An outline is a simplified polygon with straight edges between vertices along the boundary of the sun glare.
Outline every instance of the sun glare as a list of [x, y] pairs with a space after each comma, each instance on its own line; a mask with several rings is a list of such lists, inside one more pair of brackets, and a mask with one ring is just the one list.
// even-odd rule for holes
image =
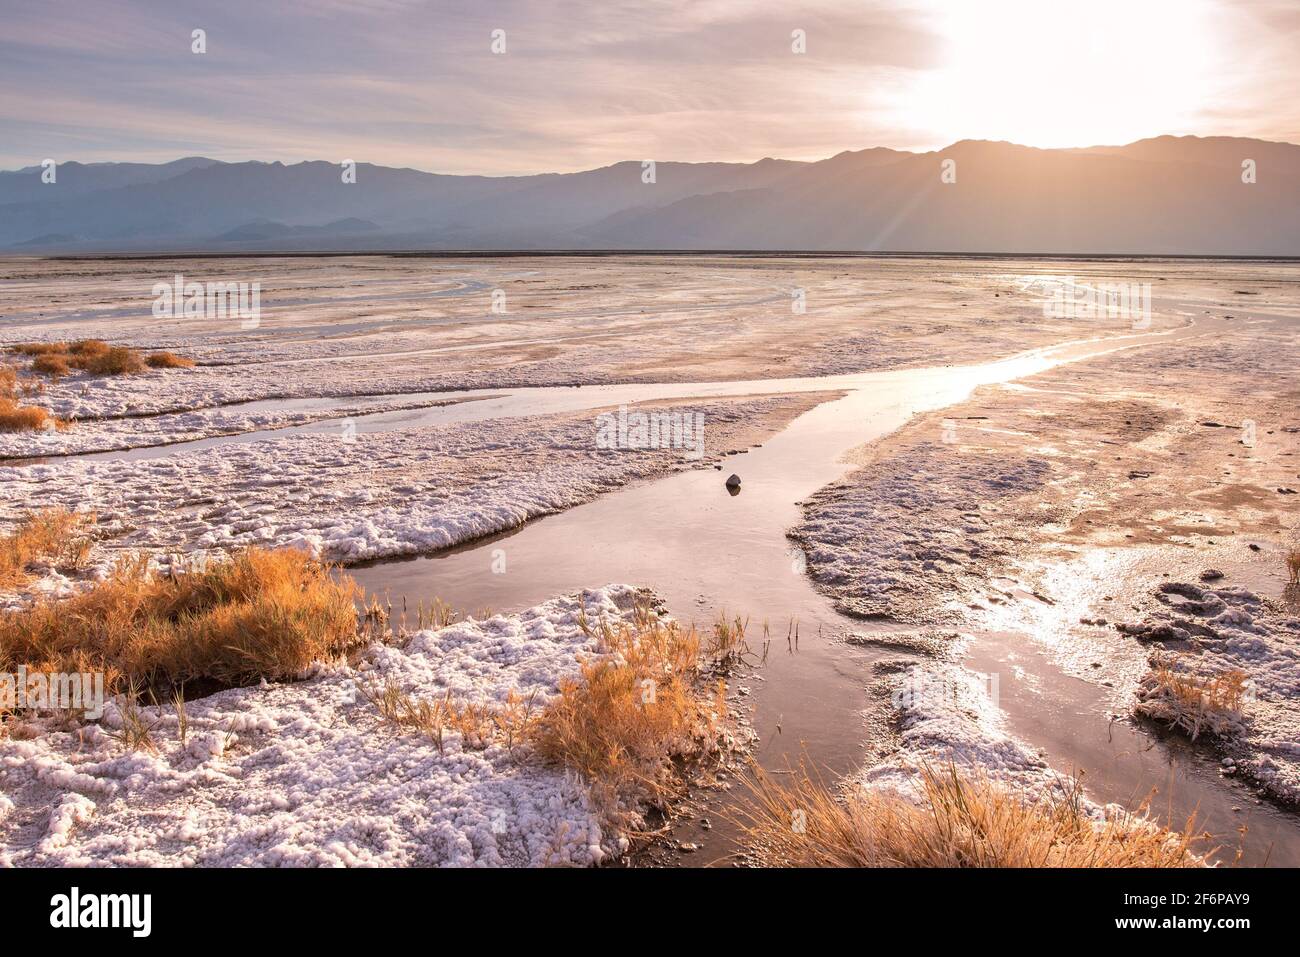
[[1121, 143], [1162, 132], [1179, 132], [1189, 127], [1210, 93], [1205, 78], [1212, 75], [1218, 53], [1209, 5], [1203, 0], [991, 0], [979, 3], [945, 3], [936, 14], [936, 24], [945, 39], [943, 64], [907, 94], [910, 125], [945, 143], [964, 138], [999, 139], [1045, 148]]

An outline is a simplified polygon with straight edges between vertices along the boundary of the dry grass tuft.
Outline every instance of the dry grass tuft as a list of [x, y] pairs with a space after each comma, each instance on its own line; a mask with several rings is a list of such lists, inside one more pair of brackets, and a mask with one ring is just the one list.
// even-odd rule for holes
[[1244, 719], [1243, 706], [1249, 686], [1247, 672], [1235, 669], [1209, 676], [1200, 676], [1174, 670], [1164, 658], [1156, 658], [1137, 689], [1138, 701], [1135, 709], [1138, 714], [1166, 723], [1183, 731], [1194, 741], [1204, 732], [1220, 738], [1239, 730]]
[[142, 357], [138, 351], [127, 347], [112, 346], [101, 340], [89, 339], [72, 342], [35, 343], [21, 344], [11, 347], [11, 352], [32, 357], [31, 371], [57, 379], [76, 369], [98, 376], [132, 375], [141, 372], [146, 368], [188, 368], [195, 364], [193, 360], [165, 351], [152, 352]]
[[[121, 722], [119, 728], [113, 729], [101, 726], [106, 733], [117, 740], [125, 750], [155, 752], [156, 746], [153, 737], [153, 732], [161, 722], [160, 718], [147, 719], [140, 702], [144, 689], [133, 679], [128, 685], [120, 703], [119, 712]], [[188, 730], [188, 718], [182, 720], [182, 743]], [[178, 712], [178, 717], [184, 712]]]
[[14, 670], [22, 663], [31, 671], [104, 671], [111, 686], [118, 686], [125, 679], [168, 692], [190, 681], [206, 681], [228, 686], [295, 676], [314, 661], [335, 658], [361, 642], [355, 603], [361, 589], [350, 579], [335, 580], [328, 569], [301, 551], [252, 549], [235, 554], [230, 560], [163, 576], [151, 573], [144, 556], [121, 561], [108, 579], [88, 591], [63, 600], [43, 600], [26, 609], [0, 613], [0, 670]]
[[40, 561], [61, 569], [78, 569], [84, 565], [93, 542], [90, 529], [96, 519], [91, 513], [76, 513], [60, 508], [51, 508], [29, 515], [23, 519], [14, 530], [0, 537], [0, 588], [10, 589], [30, 579], [30, 567]]
[[445, 732], [449, 730], [460, 733], [462, 748], [481, 751], [497, 740], [512, 753], [530, 734], [537, 717], [534, 712], [535, 694], [525, 698], [513, 689], [502, 704], [481, 704], [457, 702], [449, 690], [442, 698], [428, 700], [415, 698], [390, 680], [381, 685], [367, 685], [358, 681], [358, 692], [374, 706], [384, 720], [427, 736], [437, 747], [440, 753], [445, 753]]
[[54, 416], [46, 409], [36, 406], [22, 405], [11, 399], [0, 397], [0, 432], [62, 430], [67, 428], [68, 424]]
[[751, 653], [745, 637], [749, 619], [743, 619], [738, 615], [730, 619], [724, 611], [714, 625], [705, 647], [705, 654], [718, 668], [725, 669], [741, 664]]
[[68, 355], [53, 353], [42, 353], [33, 360], [31, 366], [31, 371], [55, 379], [68, 375], [72, 370]]
[[778, 866], [859, 867], [1022, 867], [1153, 868], [1202, 866], [1205, 858], [1193, 847], [1209, 837], [1196, 831], [1193, 819], [1179, 832], [1153, 824], [1144, 817], [1146, 807], [1097, 822], [1084, 809], [1081, 784], [1071, 780], [1062, 793], [1042, 798], [1018, 793], [981, 776], [963, 775], [951, 766], [943, 770], [923, 769], [923, 800], [917, 805], [894, 793], [857, 792], [842, 801], [801, 767], [790, 785], [779, 784], [759, 769], [751, 778], [754, 802], [736, 814], [764, 864]]
[[53, 342], [51, 343], [22, 343], [10, 347], [10, 351], [16, 354], [31, 356], [37, 356], [66, 353], [68, 349], [68, 344], [64, 342]]
[[0, 432], [31, 431], [66, 428], [67, 424], [40, 407], [23, 405], [18, 401], [20, 395], [28, 395], [40, 389], [32, 386], [33, 380], [20, 378], [16, 369], [12, 365], [0, 364]]
[[[524, 745], [541, 760], [577, 772], [587, 783], [598, 806], [621, 828], [633, 824], [642, 803], [661, 804], [682, 790], [689, 763], [718, 750], [719, 733], [727, 718], [726, 681], [706, 685], [701, 674], [701, 640], [696, 631], [659, 618], [649, 607], [639, 606], [631, 624], [612, 625], [580, 618], [580, 628], [597, 641], [597, 656], [581, 665], [578, 676], [561, 681], [558, 694], [539, 712], [535, 707], [535, 696], [523, 697], [512, 691], [502, 703], [462, 702], [449, 693], [439, 699], [419, 700], [392, 682], [358, 684], [359, 691], [389, 723], [426, 735], [443, 752], [449, 732], [458, 733], [462, 748], [481, 749], [498, 742], [512, 752]], [[438, 603], [420, 615], [422, 628], [427, 617], [450, 624], [455, 615]], [[729, 637], [724, 646], [737, 654], [741, 644]]]
[[0, 398], [16, 399], [42, 393], [45, 388], [44, 383], [30, 376], [22, 376], [16, 366], [6, 363], [0, 363]]
[[598, 639], [600, 657], [582, 665], [579, 677], [561, 682], [559, 694], [540, 717], [531, 737], [536, 751], [545, 760], [577, 772], [589, 784], [595, 802], [613, 822], [626, 826], [637, 817], [636, 807], [642, 803], [660, 804], [683, 789], [683, 765], [716, 750], [720, 726], [726, 717], [699, 687], [700, 638], [695, 630], [660, 620], [649, 608], [639, 608], [633, 625], [613, 627], [602, 621], [594, 627], [583, 618], [583, 630]]
[[359, 681], [357, 685], [358, 692], [375, 707], [383, 719], [397, 726], [410, 729], [425, 735], [435, 743], [440, 753], [444, 753], [444, 733], [447, 726], [446, 705], [450, 699], [419, 700], [413, 697], [390, 680], [381, 685], [368, 685]]
[[145, 367], [144, 362], [136, 352], [124, 347], [107, 347], [103, 349], [88, 350], [79, 352], [74, 350], [71, 362], [76, 367], [92, 375], [103, 376], [130, 375], [142, 371]]
[[145, 364], [151, 368], [161, 369], [166, 368], [189, 368], [195, 366], [195, 360], [179, 356], [167, 351], [159, 351], [150, 353], [144, 357]]

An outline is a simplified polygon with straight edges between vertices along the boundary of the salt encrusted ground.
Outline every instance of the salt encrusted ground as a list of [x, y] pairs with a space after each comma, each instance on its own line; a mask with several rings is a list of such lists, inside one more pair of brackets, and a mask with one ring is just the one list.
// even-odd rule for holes
[[[1231, 733], [1215, 743], [1223, 752], [1230, 772], [1245, 774], [1274, 796], [1300, 804], [1300, 609], [1286, 609], [1244, 587], [1165, 581], [1156, 590], [1143, 619], [1121, 625], [1125, 632], [1154, 648], [1152, 658], [1166, 661], [1173, 670], [1197, 680], [1234, 670], [1244, 671], [1250, 679], [1244, 721]], [[1152, 695], [1148, 689], [1140, 686], [1137, 693], [1140, 702]]]
[[[199, 449], [151, 459], [83, 462], [74, 459], [0, 470], [5, 493], [0, 515], [12, 520], [36, 505], [96, 510], [100, 537], [91, 575], [100, 574], [125, 550], [148, 550], [163, 559], [171, 552], [221, 552], [248, 545], [301, 547], [329, 560], [346, 562], [427, 552], [518, 526], [529, 519], [571, 507], [627, 483], [682, 469], [708, 467], [729, 451], [755, 444], [828, 395], [810, 394], [789, 397], [688, 403], [685, 407], [704, 416], [704, 455], [692, 460], [686, 450], [597, 448], [596, 413], [529, 417], [351, 435], [335, 431], [294, 435], [272, 441]], [[31, 588], [57, 592], [76, 586], [52, 571]], [[672, 406], [638, 406], [643, 412]]]
[[[63, 417], [75, 416], [89, 430], [93, 419], [195, 411], [236, 402], [288, 397], [353, 396], [525, 385], [742, 380], [979, 361], [1079, 336], [1078, 321], [1045, 317], [1041, 299], [1022, 292], [1023, 272], [1066, 269], [1061, 263], [802, 259], [749, 257], [457, 260], [369, 257], [316, 259], [237, 259], [92, 261], [0, 260], [0, 344], [99, 337], [144, 348], [167, 348], [200, 361], [198, 368], [94, 381], [77, 375], [50, 385], [41, 402]], [[179, 273], [189, 281], [256, 281], [262, 283], [262, 315], [256, 329], [230, 318], [157, 319], [151, 314], [153, 285]], [[1179, 292], [1195, 296], [1211, 284], [1191, 266], [1124, 264], [1123, 271], [1140, 278], [1174, 277]], [[1088, 334], [1123, 332], [1126, 319], [1090, 322]], [[1117, 268], [1077, 263], [1068, 266], [1079, 277]], [[492, 293], [499, 288], [506, 296], [506, 312], [494, 314]], [[1277, 271], [1265, 266], [1242, 266], [1242, 270], [1267, 279]], [[803, 312], [793, 310], [795, 290], [802, 291]], [[1159, 314], [1153, 328], [1179, 320]]]
[[626, 837], [603, 830], [581, 783], [557, 769], [539, 766], [523, 745], [510, 754], [502, 744], [469, 748], [456, 731], [447, 730], [441, 751], [429, 738], [387, 725], [357, 686], [393, 682], [418, 699], [439, 699], [449, 690], [460, 702], [499, 703], [513, 690], [542, 708], [595, 645], [577, 625], [580, 609], [592, 620], [630, 621], [637, 593], [629, 586], [613, 585], [550, 601], [527, 611], [418, 633], [402, 648], [373, 643], [354, 665], [323, 665], [301, 682], [231, 690], [187, 703], [187, 740], [180, 741], [178, 715], [170, 708], [144, 708], [143, 718], [153, 726], [154, 750], [127, 751], [113, 735], [122, 718], [111, 702], [101, 724], [70, 731], [33, 722], [0, 739], [0, 866], [305, 866], [417, 865], [456, 866], [596, 864], [623, 852]]
[[919, 665], [937, 686], [969, 690], [964, 707], [921, 699], [902, 709], [902, 751], [863, 780], [908, 780], [919, 761], [949, 757], [1012, 779], [1039, 775], [1030, 750], [1007, 740], [973, 673], [961, 667], [964, 639], [947, 644], [916, 625], [937, 622], [953, 637], [1012, 631], [1047, 648], [1065, 673], [1102, 685], [1119, 713], [1133, 712], [1150, 659], [1202, 677], [1237, 667], [1252, 677], [1254, 695], [1239, 733], [1202, 744], [1223, 754], [1226, 772], [1243, 774], [1284, 803], [1300, 800], [1300, 596], [1285, 588], [1284, 552], [1300, 545], [1300, 507], [1287, 489], [1300, 487], [1299, 321], [1244, 324], [1224, 336], [1120, 354], [1054, 370], [1019, 383], [982, 389], [968, 402], [923, 418], [856, 456], [864, 468], [811, 498], [793, 535], [805, 547], [813, 580], [846, 611], [877, 619], [878, 639], [938, 653], [939, 660]]
[[218, 407], [175, 413], [107, 419], [96, 421], [74, 421], [69, 429], [18, 433], [0, 433], [0, 467], [8, 460], [107, 452], [201, 440], [221, 436], [299, 426], [328, 419], [342, 421], [354, 416], [418, 408], [430, 408], [446, 402], [426, 399], [408, 401], [341, 399], [327, 409], [246, 411]]
[[790, 534], [808, 557], [811, 576], [820, 589], [836, 599], [837, 608], [852, 616], [917, 624], [961, 620], [963, 598], [980, 586], [994, 569], [1004, 566], [1027, 536], [1008, 521], [1005, 511], [1016, 497], [1039, 486], [1049, 469], [1039, 458], [1016, 459], [909, 435], [917, 443], [900, 449], [888, 441], [863, 470], [811, 497], [805, 505], [803, 521]]
[[958, 664], [941, 660], [885, 662], [877, 669], [887, 678], [892, 706], [896, 709], [899, 730], [898, 751], [882, 762], [864, 769], [851, 782], [858, 788], [888, 790], [919, 800], [923, 793], [923, 770], [941, 771], [951, 765], [967, 772], [978, 773], [1017, 789], [1027, 795], [1041, 796], [1059, 789], [1065, 779], [1048, 765], [1044, 757], [1009, 732], [1003, 715], [982, 678]]

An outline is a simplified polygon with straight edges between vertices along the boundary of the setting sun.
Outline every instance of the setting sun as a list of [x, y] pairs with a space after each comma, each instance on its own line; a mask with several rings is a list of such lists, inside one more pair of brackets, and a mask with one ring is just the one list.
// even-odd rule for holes
[[1211, 22], [1213, 10], [1202, 0], [1156, 0], [1135, 3], [1122, 0], [1065, 0], [1056, 4], [1029, 0], [996, 0], [978, 4], [943, 4], [935, 23], [943, 39], [941, 67], [918, 78], [917, 87], [906, 94], [911, 126], [930, 133], [937, 142], [971, 138], [1003, 140], [1044, 148], [1126, 143], [1158, 131], [1187, 131], [1210, 91], [1207, 82], [1218, 54]]

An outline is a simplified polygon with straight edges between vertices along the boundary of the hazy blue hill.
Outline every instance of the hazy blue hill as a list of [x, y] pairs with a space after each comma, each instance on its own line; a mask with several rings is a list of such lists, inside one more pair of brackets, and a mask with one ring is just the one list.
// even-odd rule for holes
[[[789, 249], [988, 252], [1300, 255], [1300, 146], [1238, 138], [1161, 136], [1118, 147], [1042, 150], [1002, 142], [962, 141], [923, 155], [881, 148], [847, 151], [815, 163], [765, 158], [754, 163], [656, 163], [654, 183], [645, 183], [640, 160], [575, 173], [509, 177], [453, 176], [360, 163], [355, 184], [344, 184], [338, 164], [316, 161], [293, 164], [186, 159], [164, 164], [62, 164], [55, 185], [39, 184], [40, 167], [0, 174], [0, 245], [39, 251], [45, 247], [91, 251], [535, 248]], [[1242, 160], [1256, 160], [1257, 183], [1242, 183]], [[941, 183], [941, 163], [956, 161], [957, 182]]]

